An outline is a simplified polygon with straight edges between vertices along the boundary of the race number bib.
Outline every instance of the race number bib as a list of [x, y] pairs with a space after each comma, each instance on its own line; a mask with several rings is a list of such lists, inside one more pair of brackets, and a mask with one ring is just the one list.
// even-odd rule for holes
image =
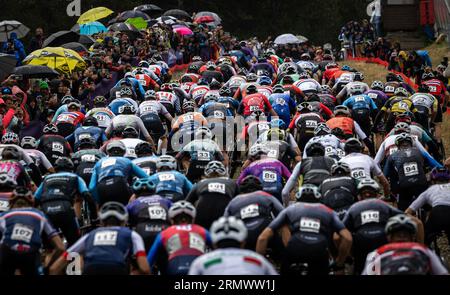
[[267, 182], [272, 183], [277, 181], [277, 174], [275, 172], [269, 171], [263, 171], [262, 178], [264, 182]]
[[277, 98], [276, 100], [276, 104], [282, 106], [283, 106], [287, 103], [286, 102], [285, 100], [281, 98]]
[[184, 115], [183, 118], [184, 122], [194, 121], [194, 115], [190, 114], [186, 114], [188, 115]]
[[0, 200], [0, 212], [4, 212], [8, 210], [9, 210], [9, 201], [5, 200]]
[[138, 80], [141, 85], [145, 87], [147, 86], [147, 81], [145, 79], [141, 79], [139, 80]]
[[102, 162], [101, 168], [104, 168], [115, 165], [116, 163], [116, 159], [112, 158], [108, 159], [107, 159]]
[[52, 151], [55, 152], [62, 153], [64, 152], [64, 148], [62, 144], [58, 142], [54, 142], [53, 144], [52, 142]]
[[259, 205], [257, 204], [252, 204], [245, 207], [240, 210], [240, 215], [242, 220], [259, 216]]
[[334, 155], [334, 149], [332, 147], [328, 146], [329, 147], [325, 147], [325, 155], [327, 156]]
[[269, 157], [274, 159], [278, 159], [278, 151], [274, 149], [273, 149], [269, 151], [267, 155]]
[[121, 98], [121, 91], [116, 91], [116, 98]]
[[197, 157], [199, 161], [209, 161], [211, 160], [210, 153], [208, 152], [197, 152]]
[[86, 155], [82, 155], [81, 157], [81, 161], [84, 162], [95, 162], [96, 160], [96, 159], [95, 155], [92, 155], [88, 154]]
[[411, 162], [409, 163], [405, 163], [403, 166], [403, 168], [405, 176], [414, 176], [419, 174], [418, 165], [416, 162]]
[[84, 133], [79, 135], [79, 140], [86, 139], [87, 138], [91, 138], [92, 136], [88, 133]]
[[302, 217], [300, 223], [300, 231], [305, 232], [319, 233], [321, 223], [319, 219], [317, 219]]
[[136, 157], [135, 149], [133, 148], [127, 148], [127, 155], [132, 157]]
[[142, 108], [142, 112], [145, 113], [156, 113], [156, 110], [152, 107], [154, 106], [145, 106]]
[[258, 106], [249, 106], [250, 113], [251, 112], [260, 111], [260, 107]]
[[152, 220], [166, 220], [167, 218], [167, 214], [166, 210], [162, 207], [158, 205], [153, 205], [155, 206], [151, 206], [148, 208], [149, 218]]
[[211, 192], [225, 194], [225, 184], [221, 183], [209, 183], [208, 186], [208, 191]]
[[189, 232], [189, 244], [190, 248], [195, 249], [203, 253], [204, 253], [205, 249], [205, 242], [204, 240], [199, 234], [191, 232], [190, 234]]
[[367, 95], [372, 99], [374, 100], [378, 98], [378, 95], [375, 93], [368, 93]]
[[395, 92], [395, 87], [393, 86], [386, 86], [385, 88], [385, 92]]
[[22, 224], [16, 223], [18, 224], [15, 224], [12, 231], [11, 240], [20, 241], [27, 243], [30, 243], [33, 233], [33, 229], [28, 226]]
[[353, 177], [355, 179], [359, 179], [364, 178], [366, 177], [365, 170], [362, 168], [356, 168], [351, 171], [352, 178]]
[[407, 103], [403, 102], [399, 102], [398, 105], [399, 109], [405, 110], [409, 110], [409, 107]]
[[362, 225], [369, 223], [379, 223], [379, 211], [371, 210], [368, 210], [361, 212], [361, 221]]
[[105, 122], [107, 120], [107, 116], [100, 114], [98, 114], [94, 116], [97, 120], [99, 122]]
[[259, 124], [258, 127], [258, 131], [261, 133], [265, 131], [270, 129], [268, 125], [266, 124]]
[[316, 128], [317, 126], [317, 121], [311, 120], [306, 120], [305, 123], [306, 128]]
[[429, 88], [430, 93], [436, 93], [437, 91], [437, 87], [432, 85], [430, 86], [431, 85], [428, 86]]
[[214, 118], [219, 119], [223, 119], [225, 118], [225, 114], [221, 111], [214, 111]]
[[117, 242], [118, 231], [101, 231], [96, 233], [95, 233], [93, 245], [96, 246], [115, 246]]
[[167, 242], [166, 249], [169, 255], [179, 250], [182, 246], [179, 234], [175, 234], [169, 238]]
[[356, 101], [354, 102], [365, 102], [365, 97], [363, 96], [356, 96], [354, 100]]
[[175, 175], [170, 173], [166, 173], [162, 174], [159, 174], [158, 177], [161, 182], [166, 181], [175, 181]]

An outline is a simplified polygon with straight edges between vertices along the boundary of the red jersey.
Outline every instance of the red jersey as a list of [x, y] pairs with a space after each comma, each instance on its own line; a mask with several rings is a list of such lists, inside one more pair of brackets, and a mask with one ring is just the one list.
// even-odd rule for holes
[[168, 228], [161, 233], [161, 241], [168, 255], [168, 261], [178, 256], [200, 256], [204, 254], [206, 250], [206, 246], [208, 238], [206, 230], [202, 227], [194, 224], [189, 224], [185, 225], [175, 225]]
[[260, 111], [264, 112], [272, 110], [272, 107], [267, 97], [264, 95], [260, 93], [254, 93], [256, 94], [247, 95], [241, 102], [244, 108], [243, 113], [244, 116], [248, 116], [252, 114], [252, 113], [256, 111]]
[[445, 96], [446, 88], [443, 82], [437, 79], [429, 79], [431, 80], [424, 81], [421, 83], [428, 86], [431, 94], [438, 98], [440, 103], [442, 104], [444, 100]]

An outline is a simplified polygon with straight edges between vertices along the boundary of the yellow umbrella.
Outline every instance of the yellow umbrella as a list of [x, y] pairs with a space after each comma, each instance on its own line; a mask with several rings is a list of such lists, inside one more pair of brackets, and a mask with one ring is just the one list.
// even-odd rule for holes
[[89, 10], [81, 15], [77, 22], [79, 24], [85, 24], [91, 22], [92, 22], [105, 18], [113, 13], [113, 11], [105, 7], [99, 7]]
[[76, 52], [72, 50], [60, 47], [49, 47], [32, 52], [29, 56], [27, 56], [22, 63], [32, 65], [44, 65], [56, 70], [61, 73], [68, 74], [72, 73], [74, 71], [83, 70], [86, 68], [86, 64], [81, 56]]

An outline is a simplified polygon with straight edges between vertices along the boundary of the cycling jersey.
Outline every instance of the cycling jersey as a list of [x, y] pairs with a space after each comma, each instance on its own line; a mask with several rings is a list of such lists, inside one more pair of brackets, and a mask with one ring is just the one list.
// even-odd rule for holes
[[253, 251], [241, 249], [227, 248], [225, 249], [221, 249], [215, 250], [198, 258], [192, 262], [188, 275], [277, 275], [276, 271], [270, 263], [262, 256]]
[[337, 128], [337, 127], [342, 129], [347, 136], [352, 136], [355, 132], [358, 136], [358, 137], [363, 140], [368, 137], [367, 136], [361, 128], [359, 124], [352, 119], [347, 117], [334, 117], [336, 118], [332, 118], [326, 122], [328, 126], [331, 129]]
[[179, 129], [184, 125], [190, 125], [192, 124], [198, 127], [204, 126], [208, 126], [208, 122], [204, 116], [199, 112], [190, 112], [185, 114], [184, 114], [177, 118], [177, 119], [174, 124], [173, 122], [172, 128], [172, 132], [173, 132]]
[[365, 91], [365, 95], [369, 96], [375, 103], [377, 107], [377, 109], [381, 109], [384, 105], [387, 100], [388, 100], [388, 96], [382, 91], [376, 90], [370, 90], [366, 92]]
[[90, 149], [88, 150], [82, 150], [75, 153], [72, 157], [73, 162], [75, 166], [75, 173], [79, 176], [89, 185], [92, 176], [95, 165], [101, 158], [106, 157], [104, 153], [97, 149]]
[[341, 104], [345, 106], [346, 106], [353, 110], [358, 110], [362, 109], [371, 111], [375, 111], [377, 110], [377, 106], [371, 98], [367, 95], [355, 95], [357, 96], [352, 96], [350, 97]]
[[135, 76], [138, 81], [143, 88], [146, 89], [154, 89], [159, 86], [157, 82], [150, 77], [149, 75], [145, 74], [139, 74]]
[[25, 168], [19, 161], [15, 160], [0, 160], [0, 174], [6, 174], [11, 177], [15, 182], [16, 180], [17, 185], [20, 186], [30, 187], [31, 181], [30, 177], [27, 172]]
[[153, 175], [149, 178], [156, 186], [155, 192], [160, 195], [170, 199], [175, 202], [184, 199], [191, 190], [192, 188], [192, 184], [186, 177], [186, 176], [176, 171], [166, 171], [162, 172], [159, 172]]
[[[348, 97], [353, 91], [357, 91], [361, 93], [364, 93], [371, 89], [370, 88], [366, 83], [357, 81], [352, 81], [354, 82], [350, 82], [343, 87], [343, 88], [339, 93], [337, 96], [339, 99], [339, 97], [344, 98]], [[342, 75], [341, 78], [343, 77]]]
[[135, 151], [135, 147], [139, 144], [144, 142], [143, 140], [136, 138], [127, 138], [125, 139], [121, 139], [120, 141], [124, 144], [126, 148], [126, 152], [124, 156], [124, 157], [132, 159], [134, 159], [137, 157]]
[[156, 173], [156, 164], [159, 158], [156, 156], [149, 156], [147, 157], [143, 157], [135, 159], [132, 162], [139, 167], [144, 171], [145, 171], [148, 176], [150, 176]]
[[148, 100], [150, 101], [145, 101], [140, 104], [138, 113], [141, 118], [146, 115], [151, 114], [155, 114], [164, 116], [168, 114], [170, 114], [169, 113], [166, 108], [161, 102], [153, 100]]
[[112, 121], [110, 126], [105, 131], [107, 135], [111, 135], [113, 131], [122, 131], [127, 127], [132, 127], [136, 129], [142, 136], [148, 140], [152, 138], [151, 137], [144, 124], [141, 118], [140, 118], [135, 115], [119, 115], [115, 117], [114, 117]]
[[233, 113], [232, 113], [227, 104], [220, 103], [216, 102], [207, 102], [200, 107], [198, 111], [204, 116], [204, 118], [223, 121], [228, 117], [233, 117]]
[[92, 117], [96, 118], [99, 127], [106, 129], [110, 124], [112, 120], [115, 116], [113, 112], [110, 109], [106, 108], [95, 108], [91, 110], [86, 114], [86, 117]]
[[192, 87], [190, 93], [192, 99], [198, 103], [199, 102], [203, 99], [207, 92], [211, 90], [210, 89], [209, 86], [201, 85], [197, 85], [199, 86]]
[[290, 122], [291, 113], [295, 112], [296, 104], [289, 94], [285, 94], [275, 93], [276, 94], [273, 94], [269, 97], [269, 101], [271, 104], [274, 110], [278, 115], [280, 119], [284, 121], [284, 123], [288, 126]]
[[94, 139], [98, 146], [100, 146], [105, 142], [107, 141], [107, 138], [103, 129], [99, 127], [91, 126], [82, 126], [78, 128], [69, 136], [65, 138], [67, 139], [67, 140], [74, 143], [75, 149], [77, 149], [80, 140], [91, 137]]
[[400, 97], [394, 96], [390, 98], [389, 99], [381, 109], [381, 111], [387, 112], [388, 110], [392, 113], [396, 113], [398, 114], [408, 112], [416, 112], [416, 110], [413, 103], [411, 99], [404, 97]]
[[34, 149], [24, 149], [25, 153], [33, 159], [33, 161], [37, 167], [44, 167], [47, 171], [53, 167], [52, 165], [47, 158], [41, 151]]
[[322, 196], [320, 202], [337, 212], [341, 218], [342, 218], [348, 208], [355, 202], [357, 193], [356, 181], [352, 177], [346, 176], [331, 176], [323, 181], [319, 188]]
[[439, 206], [450, 206], [450, 184], [437, 184], [431, 186], [418, 197], [409, 207], [414, 211], [416, 211], [422, 207], [427, 204], [433, 208]]
[[332, 134], [325, 134], [327, 135], [316, 136], [310, 139], [306, 145], [303, 152], [303, 159], [307, 158], [306, 150], [308, 150], [308, 147], [312, 145], [314, 143], [319, 143], [323, 146], [325, 147], [325, 155], [329, 157], [339, 157], [343, 156], [339, 154], [339, 150], [343, 150], [345, 144], [341, 142], [339, 138]]
[[422, 80], [422, 84], [424, 84], [428, 86], [431, 94], [436, 97], [439, 101], [439, 102], [441, 105], [444, 101], [446, 90], [447, 89], [444, 83], [441, 81], [437, 79], [429, 79], [431, 80], [423, 81]]
[[163, 92], [161, 91], [156, 93], [156, 97], [158, 101], [159, 101], [165, 106], [169, 113], [174, 117], [175, 113], [177, 114], [181, 113], [181, 105], [180, 98], [176, 95], [174, 93], [168, 92]]
[[427, 114], [436, 113], [439, 103], [437, 99], [431, 94], [425, 93], [416, 93], [411, 96], [410, 99], [413, 102], [414, 106], [420, 110], [421, 108], [425, 108], [427, 112]]
[[67, 202], [72, 206], [77, 195], [81, 196], [84, 193], [88, 192], [85, 182], [77, 175], [73, 173], [63, 172], [60, 173], [56, 173], [46, 176], [41, 184], [35, 193], [35, 199], [40, 201], [45, 212], [57, 213], [63, 211], [65, 208], [59, 204], [59, 206], [48, 208], [44, 205], [48, 202]]
[[70, 124], [74, 126], [78, 126], [79, 125], [84, 121], [85, 117], [85, 116], [83, 113], [79, 112], [64, 112], [58, 116], [55, 122], [56, 125], [63, 124]]
[[379, 177], [383, 175], [383, 174], [379, 166], [370, 156], [360, 153], [352, 153], [347, 155], [343, 158], [340, 161], [345, 163], [349, 165], [351, 170], [351, 175], [353, 178], [358, 180], [364, 178], [372, 178], [375, 176]]
[[272, 107], [268, 99], [265, 95], [259, 93], [255, 93], [255, 94], [248, 95], [244, 97], [238, 110], [238, 113], [242, 114], [245, 116], [250, 116], [253, 112], [258, 111], [267, 112], [272, 110]]
[[138, 103], [134, 100], [130, 98], [115, 98], [108, 106], [108, 108], [112, 111], [114, 115], [119, 115], [119, 109], [124, 106], [128, 105], [129, 106], [134, 106], [136, 110], [137, 108], [138, 110]]
[[293, 85], [299, 88], [303, 93], [308, 94], [313, 93], [317, 93], [321, 92], [322, 88], [320, 84], [314, 79], [303, 79], [294, 83]]
[[[428, 144], [433, 142], [433, 140], [424, 129], [420, 126], [416, 124], [409, 125], [411, 131], [410, 135], [417, 139], [422, 143]], [[389, 138], [391, 136], [397, 135], [395, 134], [395, 130], [391, 130], [386, 136], [385, 139]], [[394, 137], [393, 137], [394, 139], [396, 138]]]

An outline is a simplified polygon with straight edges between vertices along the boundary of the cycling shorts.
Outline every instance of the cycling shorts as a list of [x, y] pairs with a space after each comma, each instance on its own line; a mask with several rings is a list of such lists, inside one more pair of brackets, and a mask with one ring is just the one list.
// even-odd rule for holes
[[40, 251], [36, 251], [27, 253], [22, 253], [11, 250], [9, 247], [3, 245], [0, 249], [0, 276], [6, 276], [4, 275], [10, 276], [14, 275], [16, 270], [19, 270], [22, 275], [29, 276], [35, 276], [40, 275], [41, 259]]
[[187, 275], [189, 271], [191, 263], [199, 256], [188, 255], [186, 256], [178, 256], [173, 258], [168, 261], [167, 267], [167, 271], [166, 275], [174, 276], [181, 275]]
[[162, 136], [166, 134], [166, 131], [162, 122], [158, 114], [148, 113], [150, 114], [143, 115], [141, 118], [143, 122], [145, 127], [152, 137], [155, 142], [157, 143]]
[[100, 181], [97, 186], [97, 190], [99, 199], [99, 207], [107, 202], [113, 202], [111, 201], [122, 203], [123, 205], [127, 205], [131, 196], [132, 196], [132, 191], [129, 186], [128, 182], [124, 178], [119, 176], [114, 176], [116, 177], [107, 178]]
[[159, 233], [169, 227], [169, 225], [168, 224], [161, 221], [150, 221], [146, 222], [141, 222], [137, 224], [135, 230], [142, 238], [144, 242], [145, 246], [146, 252], [148, 252], [153, 244], [154, 241]]

